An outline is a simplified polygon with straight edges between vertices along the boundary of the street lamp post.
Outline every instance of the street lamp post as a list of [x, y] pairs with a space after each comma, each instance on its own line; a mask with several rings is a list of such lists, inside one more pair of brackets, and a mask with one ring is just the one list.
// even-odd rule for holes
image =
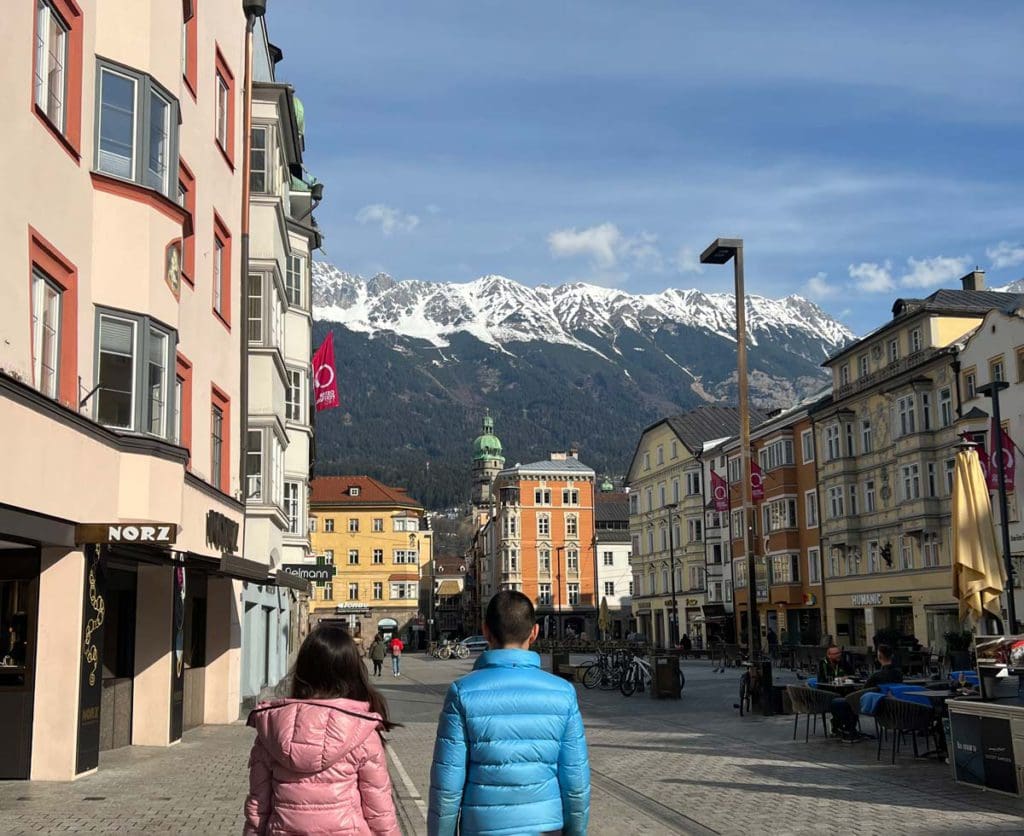
[[[1003, 553], [1007, 573], [1006, 587], [1008, 624], [1005, 629], [1008, 634], [1016, 632], [1016, 616], [1014, 594], [1013, 567], [1011, 555], [1008, 514], [1008, 505], [1003, 457], [1003, 437], [1000, 411], [999, 392], [1009, 387], [1009, 383], [1005, 381], [993, 381], [985, 385], [977, 387], [977, 392], [990, 397], [992, 402], [993, 430], [993, 460], [990, 466], [997, 468], [1000, 515]], [[994, 458], [998, 451], [998, 459]]]
[[556, 572], [557, 590], [557, 602], [556, 629], [556, 639], [561, 640], [562, 636], [562, 589], [561, 574], [562, 554], [565, 550], [565, 545], [555, 547], [557, 558]]
[[755, 609], [757, 605], [756, 566], [751, 542], [749, 510], [751, 497], [750, 422], [749, 416], [744, 277], [743, 239], [718, 238], [706, 248], [700, 258], [701, 263], [712, 264], [724, 264], [732, 260], [734, 264], [738, 387], [738, 405], [740, 416], [740, 433], [742, 476], [742, 503], [744, 526], [744, 547], [747, 556], [748, 624], [748, 642], [751, 660], [758, 649], [759, 636], [755, 630]]
[[678, 620], [677, 595], [675, 570], [673, 516], [678, 507], [675, 503], [666, 505], [668, 513], [668, 535], [670, 563], [670, 579], [671, 605], [669, 629], [669, 647], [676, 647], [679, 641]]

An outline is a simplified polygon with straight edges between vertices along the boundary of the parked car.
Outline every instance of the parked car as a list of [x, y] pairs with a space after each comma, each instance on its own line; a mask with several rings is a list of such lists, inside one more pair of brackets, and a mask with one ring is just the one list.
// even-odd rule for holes
[[486, 651], [489, 647], [488, 643], [483, 635], [475, 635], [462, 639], [459, 643], [467, 648], [471, 651]]

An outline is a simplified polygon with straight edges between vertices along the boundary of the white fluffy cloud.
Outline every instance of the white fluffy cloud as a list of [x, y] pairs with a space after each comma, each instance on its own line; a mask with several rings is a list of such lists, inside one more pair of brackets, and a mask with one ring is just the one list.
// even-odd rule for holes
[[1024, 264], [1024, 245], [1017, 243], [1013, 243], [1006, 241], [1001, 241], [996, 245], [987, 249], [986, 254], [991, 261], [994, 268], [998, 269], [1016, 266]]
[[883, 264], [872, 262], [862, 262], [858, 264], [849, 266], [848, 270], [858, 289], [864, 292], [875, 293], [886, 292], [892, 290], [894, 286], [894, 282], [891, 271], [891, 263], [887, 261]]
[[807, 295], [813, 299], [820, 300], [836, 296], [840, 292], [840, 288], [830, 284], [827, 280], [827, 273], [820, 272], [810, 278], [805, 284], [804, 289]]
[[418, 226], [420, 221], [419, 217], [413, 214], [404, 213], [400, 210], [383, 204], [371, 204], [361, 208], [357, 213], [355, 219], [358, 223], [366, 225], [371, 224], [379, 224], [382, 232], [386, 237], [398, 232], [410, 232]]
[[970, 256], [956, 257], [946, 257], [941, 255], [932, 258], [916, 259], [912, 257], [907, 259], [908, 272], [901, 277], [900, 283], [906, 287], [927, 288], [947, 283], [962, 276], [970, 263]]
[[681, 247], [676, 256], [674, 262], [676, 269], [683, 274], [700, 274], [704, 272], [704, 267], [699, 260], [699, 256], [695, 250], [689, 247]]
[[549, 234], [548, 239], [549, 248], [553, 256], [560, 258], [578, 256], [587, 256], [600, 268], [610, 268], [617, 264], [624, 237], [615, 224], [607, 222], [599, 225], [580, 230], [573, 228], [557, 230]]

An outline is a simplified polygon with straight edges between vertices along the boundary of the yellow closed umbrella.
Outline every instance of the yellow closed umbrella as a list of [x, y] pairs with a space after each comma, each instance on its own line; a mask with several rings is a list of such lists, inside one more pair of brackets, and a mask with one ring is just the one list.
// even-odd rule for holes
[[999, 598], [1005, 587], [1006, 573], [997, 549], [990, 498], [977, 453], [972, 447], [961, 451], [956, 455], [952, 494], [953, 567], [953, 594], [959, 600], [961, 622], [971, 613], [978, 619], [986, 611], [1000, 617]]

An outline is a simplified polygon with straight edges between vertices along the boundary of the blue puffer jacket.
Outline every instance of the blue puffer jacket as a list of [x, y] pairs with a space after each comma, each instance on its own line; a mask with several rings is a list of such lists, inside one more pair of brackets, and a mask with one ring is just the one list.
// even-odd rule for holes
[[524, 836], [562, 829], [565, 836], [581, 836], [586, 833], [589, 811], [589, 767], [584, 730], [573, 685], [540, 670], [540, 657], [532, 651], [501, 649], [484, 652], [474, 667], [474, 671], [451, 685], [440, 717], [432, 765], [428, 825], [429, 836], [452, 836], [458, 827], [461, 834], [498, 834]]

